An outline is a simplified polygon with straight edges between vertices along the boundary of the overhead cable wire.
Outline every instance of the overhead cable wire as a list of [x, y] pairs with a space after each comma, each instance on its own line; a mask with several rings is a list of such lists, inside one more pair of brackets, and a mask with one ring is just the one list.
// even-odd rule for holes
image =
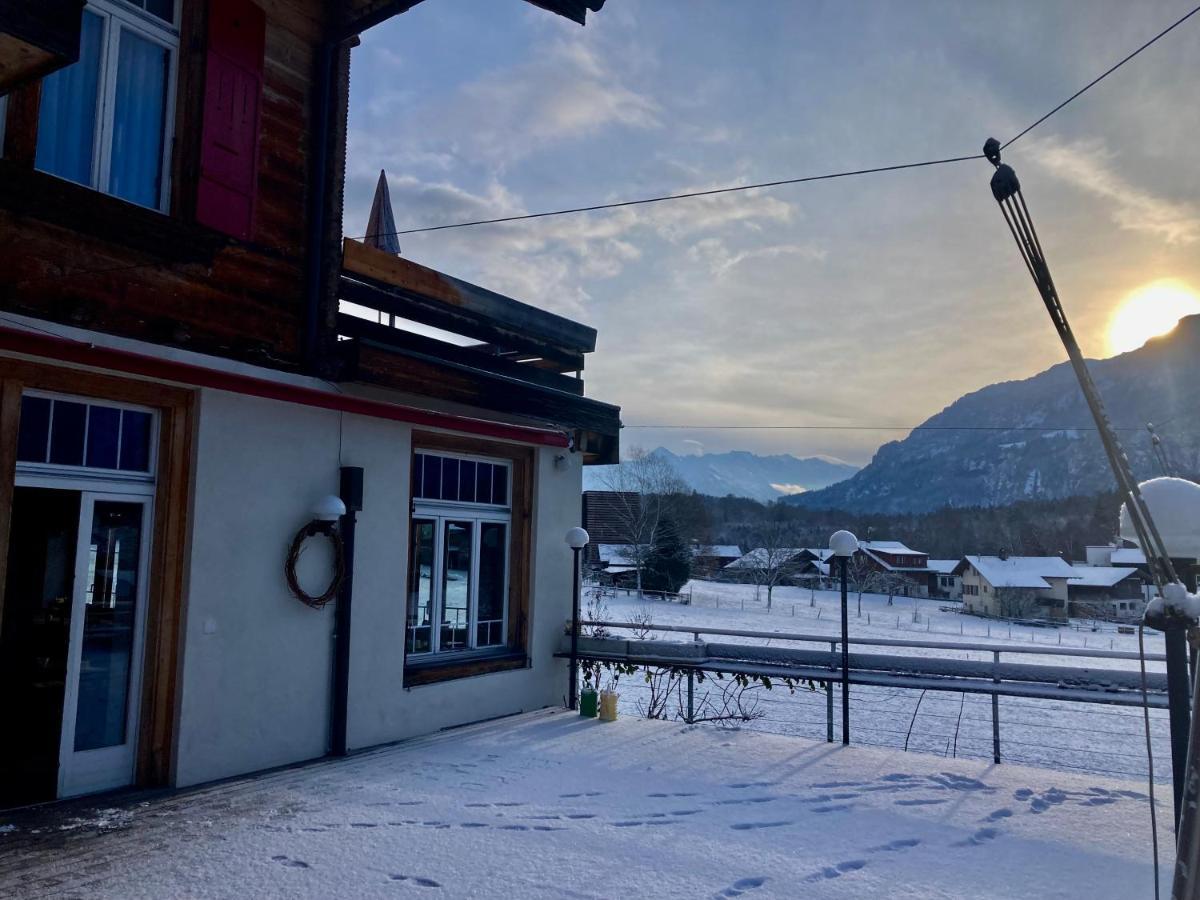
[[[504, 223], [615, 209], [678, 200], [718, 195], [902, 170], [942, 165], [984, 158], [981, 153], [868, 168], [719, 188], [662, 195], [645, 198], [546, 211], [428, 226], [364, 235], [356, 240], [376, 237], [401, 236], [461, 228]], [[1197, 6], [1130, 53], [1003, 144], [1002, 149], [1009, 146], [1036, 128], [1200, 11]]]
[[1006, 148], [1051, 117], [1084, 93], [1141, 53], [1194, 15], [1200, 11], [1200, 6], [1197, 6], [1178, 19], [1090, 82], [1002, 145], [1001, 149]]
[[[486, 225], [529, 220], [740, 192], [873, 174], [937, 166], [985, 158], [981, 153], [903, 163], [725, 187], [539, 212], [406, 229], [393, 232], [358, 236], [355, 240], [392, 235], [399, 236]], [[1199, 5], [1157, 34], [1006, 142], [1002, 147], [1007, 147], [1039, 126], [1059, 111], [1166, 35], [1200, 10]], [[145, 263], [79, 270], [20, 279], [18, 285], [117, 272], [170, 265], [156, 261]], [[259, 246], [248, 245], [233, 248], [233, 252], [253, 252], [262, 251], [291, 252], [299, 249], [297, 245]]]
[[547, 211], [460, 222], [364, 235], [355, 240], [389, 236], [400, 236], [483, 225], [488, 225], [607, 210], [678, 200], [696, 198], [872, 174], [933, 166], [984, 158], [981, 153], [909, 163], [905, 163], [791, 178], [765, 182], [693, 191]]

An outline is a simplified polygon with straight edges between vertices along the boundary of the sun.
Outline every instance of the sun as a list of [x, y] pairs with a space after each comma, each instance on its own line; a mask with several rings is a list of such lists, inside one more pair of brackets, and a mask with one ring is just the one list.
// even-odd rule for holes
[[1149, 339], [1170, 332], [1182, 317], [1200, 312], [1200, 296], [1185, 283], [1176, 279], [1161, 279], [1142, 286], [1129, 294], [1110, 317], [1107, 332], [1107, 342], [1110, 355], [1115, 355], [1139, 348]]

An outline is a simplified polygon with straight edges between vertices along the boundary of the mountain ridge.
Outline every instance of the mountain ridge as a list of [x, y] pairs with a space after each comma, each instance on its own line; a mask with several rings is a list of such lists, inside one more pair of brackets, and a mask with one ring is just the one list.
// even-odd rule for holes
[[[660, 446], [650, 453], [665, 459], [684, 482], [697, 493], [719, 497], [731, 495], [763, 501], [773, 501], [789, 495], [822, 488], [853, 475], [859, 468], [830, 456], [799, 457], [792, 454], [761, 455], [744, 450], [688, 455], [678, 455]], [[613, 467], [588, 467], [584, 471], [584, 490], [605, 490]]]
[[[924, 422], [906, 438], [881, 445], [869, 464], [843, 482], [785, 499], [808, 508], [884, 513], [923, 513], [943, 507], [1000, 506], [1018, 501], [1095, 494], [1115, 487], [1089, 411], [1069, 363], [1062, 362], [1028, 378], [996, 383], [966, 394]], [[1200, 315], [1186, 316], [1173, 331], [1119, 356], [1087, 362], [1139, 480], [1164, 474], [1153, 453], [1145, 422], [1156, 423], [1175, 475], [1193, 475], [1200, 467], [1200, 406], [1195, 395], [1200, 382]]]

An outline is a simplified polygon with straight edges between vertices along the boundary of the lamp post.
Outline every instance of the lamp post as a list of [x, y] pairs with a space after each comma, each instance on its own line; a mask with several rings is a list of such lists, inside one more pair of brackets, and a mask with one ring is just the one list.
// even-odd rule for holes
[[579, 526], [568, 529], [564, 540], [573, 551], [573, 580], [570, 663], [568, 701], [568, 709], [578, 709], [578, 649], [581, 587], [580, 582], [580, 553], [590, 540], [588, 532]]
[[848, 587], [847, 580], [848, 560], [859, 548], [859, 542], [854, 534], [845, 530], [840, 530], [831, 536], [829, 544], [830, 549], [839, 562], [841, 595], [842, 705], [842, 741], [844, 745], [849, 745], [849, 681], [848, 626]]

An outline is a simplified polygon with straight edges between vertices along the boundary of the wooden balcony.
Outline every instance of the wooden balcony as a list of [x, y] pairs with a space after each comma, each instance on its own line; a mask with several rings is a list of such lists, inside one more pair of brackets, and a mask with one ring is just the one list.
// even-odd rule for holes
[[533, 422], [554, 424], [572, 432], [587, 462], [616, 462], [620, 408], [584, 397], [585, 354], [595, 350], [595, 329], [349, 239], [345, 241], [339, 285], [340, 310], [337, 316], [338, 345], [349, 379], [377, 384]]
[[76, 61], [79, 55], [84, 0], [0, 0], [0, 95], [18, 86], [28, 83]]

